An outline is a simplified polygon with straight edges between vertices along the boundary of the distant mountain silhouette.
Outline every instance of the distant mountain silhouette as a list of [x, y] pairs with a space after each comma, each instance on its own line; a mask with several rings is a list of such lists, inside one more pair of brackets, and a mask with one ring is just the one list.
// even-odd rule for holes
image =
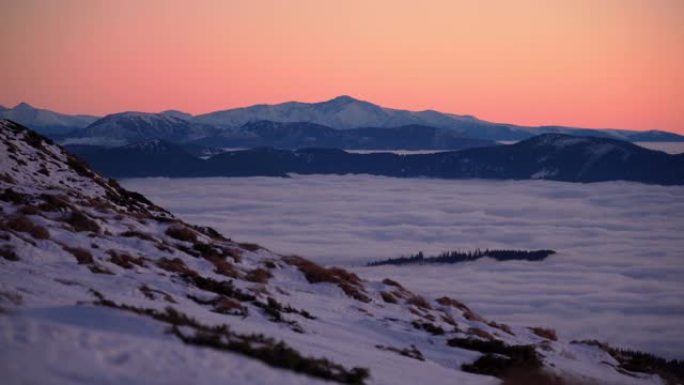
[[227, 130], [217, 136], [202, 138], [192, 143], [204, 145], [234, 148], [270, 147], [288, 149], [293, 149], [311, 147], [325, 147], [351, 149], [379, 149], [383, 150], [398, 149], [410, 150], [435, 149], [459, 150], [466, 148], [486, 146], [496, 144], [492, 141], [464, 137], [451, 130], [432, 127], [415, 125], [387, 128], [380, 128], [374, 127], [339, 130], [313, 123], [301, 122], [288, 123], [267, 121], [259, 121], [247, 123], [238, 129]]
[[[547, 133], [557, 133], [581, 136], [599, 136], [629, 141], [684, 141], [684, 136], [664, 131], [634, 131], [611, 129], [591, 129], [554, 126], [527, 127], [510, 124], [489, 122], [467, 115], [458, 115], [430, 110], [412, 111], [388, 108], [348, 96], [340, 96], [330, 100], [316, 103], [290, 102], [271, 105], [262, 104], [213, 112], [194, 116], [183, 111], [169, 110], [158, 113], [136, 113], [124, 112], [111, 114], [98, 121], [97, 117], [85, 115], [69, 115], [32, 107], [24, 102], [12, 108], [0, 108], [0, 117], [16, 121], [64, 143], [99, 144], [110, 146], [126, 144], [153, 139], [160, 139], [173, 142], [184, 142], [203, 139], [205, 143], [217, 139], [224, 143], [243, 138], [251, 132], [241, 132], [242, 128], [248, 129], [255, 123], [266, 121], [281, 123], [311, 124], [342, 130], [365, 128], [394, 128], [411, 126], [450, 131], [455, 137], [497, 141], [516, 141]], [[312, 141], [311, 146], [321, 146], [317, 142], [320, 138]], [[296, 137], [280, 141], [294, 143]], [[283, 125], [276, 127], [289, 130], [291, 126]], [[183, 121], [183, 123], [166, 121], [166, 119]], [[379, 143], [376, 148], [384, 148]], [[270, 145], [266, 140], [262, 144]], [[295, 148], [289, 145], [284, 148]]]
[[0, 107], [0, 119], [8, 119], [28, 126], [40, 133], [54, 137], [66, 134], [77, 129], [86, 127], [98, 118], [94, 116], [84, 115], [71, 115], [63, 114], [44, 109], [35, 108], [27, 103], [22, 102], [12, 108]]
[[655, 184], [674, 185], [684, 184], [684, 155], [672, 155], [639, 147], [627, 142], [604, 138], [578, 137], [560, 134], [544, 134], [515, 144], [476, 148], [453, 152], [443, 152], [431, 154], [401, 155], [390, 153], [356, 154], [337, 149], [314, 148], [295, 150], [281, 150], [266, 148], [226, 152], [204, 160], [194, 157], [177, 146], [158, 141], [132, 146], [105, 150], [97, 148], [70, 148], [84, 158], [97, 170], [109, 176], [122, 177], [155, 176], [285, 176], [290, 173], [305, 174], [366, 174], [399, 177], [429, 177], [454, 179], [471, 178], [500, 179], [542, 179], [572, 182], [592, 182], [622, 180]]
[[104, 148], [96, 146], [87, 146], [81, 145], [67, 146], [68, 149], [84, 159], [95, 169], [110, 177], [143, 177], [156, 176], [179, 177], [202, 176], [206, 167], [203, 161], [189, 154], [178, 146], [158, 139], [154, 139], [149, 141], [121, 147], [111, 148]]

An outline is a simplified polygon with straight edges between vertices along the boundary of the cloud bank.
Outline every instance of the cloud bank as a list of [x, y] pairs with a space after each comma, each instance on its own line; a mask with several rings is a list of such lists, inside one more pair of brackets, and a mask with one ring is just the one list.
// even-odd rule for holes
[[[347, 265], [366, 278], [395, 278], [410, 288], [433, 296], [448, 295], [459, 298], [487, 317], [513, 324], [549, 326], [570, 338], [598, 338], [617, 345], [651, 351], [671, 357], [684, 358], [684, 215], [684, 187], [664, 187], [621, 182], [578, 184], [541, 181], [509, 181], [400, 179], [359, 175], [274, 178], [124, 179], [123, 186], [142, 193], [188, 221], [215, 227], [234, 239], [257, 242], [277, 252], [300, 254], [325, 264]], [[422, 251], [429, 254], [449, 250], [475, 248], [550, 248], [559, 252], [544, 262], [494, 262], [490, 260], [446, 266], [363, 268], [366, 261]]]

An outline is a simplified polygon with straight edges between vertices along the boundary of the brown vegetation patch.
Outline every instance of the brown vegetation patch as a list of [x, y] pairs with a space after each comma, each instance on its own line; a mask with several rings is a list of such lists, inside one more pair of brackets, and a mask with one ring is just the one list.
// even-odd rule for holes
[[246, 317], [248, 314], [248, 309], [239, 302], [233, 299], [226, 297], [221, 296], [214, 304], [212, 311], [222, 314], [235, 315]]
[[422, 309], [432, 309], [431, 305], [429, 303], [424, 297], [417, 295], [413, 295], [406, 300], [407, 303]]
[[397, 299], [392, 293], [383, 291], [381, 293], [380, 291], [381, 298], [382, 298], [384, 302], [395, 304], [397, 303]]
[[284, 262], [297, 267], [305, 276], [308, 282], [313, 283], [317, 283], [326, 282], [335, 284], [343, 290], [345, 294], [353, 298], [362, 302], [371, 302], [370, 298], [365, 293], [360, 278], [355, 274], [337, 267], [325, 268], [315, 263], [301, 257], [295, 256], [283, 257]]
[[434, 323], [418, 320], [414, 320], [416, 321], [412, 321], [412, 326], [416, 329], [425, 331], [433, 335], [444, 335], [445, 333], [444, 329], [438, 325], [432, 324]]
[[72, 254], [75, 258], [79, 264], [89, 264], [94, 262], [94, 259], [92, 255], [88, 250], [81, 248], [77, 247], [63, 246], [63, 249]]
[[215, 256], [206, 258], [206, 260], [212, 263], [214, 267], [214, 272], [218, 274], [233, 278], [239, 278], [240, 274], [233, 264], [221, 257]]
[[530, 327], [529, 329], [536, 335], [542, 338], [553, 341], [557, 341], [558, 339], [556, 331], [554, 329], [538, 327]]
[[192, 230], [187, 227], [180, 225], [171, 225], [165, 232], [165, 234], [171, 237], [181, 241], [190, 242], [195, 242], [197, 238], [197, 234]]
[[449, 297], [445, 296], [436, 300], [437, 303], [444, 306], [448, 306], [456, 308], [462, 311], [464, 317], [468, 320], [473, 321], [486, 322], [482, 317], [471, 310], [471, 309], [461, 302]]
[[396, 287], [403, 290], [406, 290], [403, 286], [396, 281], [393, 280], [388, 278], [385, 278], [382, 282], [382, 283], [387, 285]]
[[85, 214], [79, 211], [73, 211], [65, 220], [75, 231], [80, 232], [87, 232], [100, 233], [100, 227], [97, 222]]
[[64, 195], [43, 194], [39, 195], [43, 202], [37, 207], [43, 211], [64, 211], [68, 210], [71, 206], [69, 202], [69, 198]]
[[24, 215], [20, 215], [9, 219], [7, 222], [7, 227], [17, 232], [21, 232], [30, 234], [33, 238], [38, 239], [49, 239], [50, 235], [49, 231], [45, 227], [38, 225], [34, 224], [28, 217]]
[[128, 269], [132, 269], [136, 265], [140, 267], [145, 267], [145, 258], [141, 257], [134, 257], [125, 253], [121, 253], [114, 250], [108, 250], [106, 253], [110, 255], [109, 261], [123, 268]]
[[258, 268], [251, 270], [246, 274], [245, 279], [249, 281], [263, 284], [268, 282], [269, 279], [272, 278], [272, 274], [268, 270], [261, 268]]
[[261, 246], [253, 243], [237, 243], [238, 246], [243, 249], [247, 250], [251, 252], [254, 252], [262, 248]]
[[129, 238], [137, 238], [148, 241], [152, 242], [156, 242], [156, 239], [150, 235], [136, 230], [129, 230], [120, 234], [121, 236]]
[[175, 258], [171, 259], [163, 257], [156, 262], [157, 266], [162, 269], [167, 271], [181, 274], [185, 274], [193, 276], [199, 275], [195, 271], [191, 269], [179, 258]]

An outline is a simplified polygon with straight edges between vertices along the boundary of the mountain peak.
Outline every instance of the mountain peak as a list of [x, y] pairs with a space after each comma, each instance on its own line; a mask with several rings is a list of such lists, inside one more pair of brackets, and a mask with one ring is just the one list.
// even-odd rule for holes
[[334, 98], [324, 102], [323, 102], [319, 104], [334, 105], [345, 105], [353, 103], [362, 103], [363, 101], [352, 97], [348, 95], [341, 95]]
[[23, 101], [19, 103], [14, 107], [12, 108], [15, 110], [34, 110], [35, 108], [29, 104]]

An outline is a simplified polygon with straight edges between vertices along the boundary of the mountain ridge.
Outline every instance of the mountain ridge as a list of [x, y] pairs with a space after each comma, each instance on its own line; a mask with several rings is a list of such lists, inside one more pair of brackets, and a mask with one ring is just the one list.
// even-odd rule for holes
[[643, 148], [628, 142], [608, 138], [571, 136], [563, 134], [543, 134], [514, 144], [468, 148], [458, 151], [449, 151], [425, 154], [354, 153], [332, 148], [303, 148], [291, 150], [262, 147], [248, 150], [228, 151], [203, 159], [193, 156], [178, 145], [164, 144], [165, 153], [144, 150], [144, 146], [103, 149], [95, 147], [72, 148], [102, 174], [116, 177], [164, 176], [168, 177], [245, 176], [286, 176], [290, 173], [299, 174], [366, 174], [397, 177], [428, 177], [450, 179], [480, 178], [504, 180], [540, 179], [582, 183], [620, 180], [653, 184], [672, 185], [684, 185], [684, 154], [674, 155]]
[[[314, 123], [338, 129], [347, 129], [365, 127], [396, 127], [410, 125], [419, 125], [450, 129], [461, 136], [489, 140], [522, 140], [539, 134], [552, 132], [589, 136], [602, 136], [631, 141], [684, 141], [684, 136], [669, 132], [657, 130], [635, 131], [620, 129], [594, 129], [547, 125], [535, 127], [485, 121], [470, 115], [460, 115], [436, 111], [431, 109], [416, 111], [388, 108], [344, 95], [326, 101], [310, 103], [292, 101], [278, 104], [261, 104], [215, 111], [196, 115], [176, 110], [168, 110], [153, 114], [179, 118], [195, 124], [212, 126], [215, 130], [235, 129], [247, 123], [265, 120], [286, 123], [301, 122]], [[60, 140], [69, 134], [78, 137], [79, 132], [101, 117], [82, 115], [67, 115], [41, 109], [36, 109], [24, 103], [10, 109], [0, 110], [0, 118], [5, 118], [19, 122]], [[14, 110], [18, 108], [26, 111], [21, 114]], [[42, 115], [50, 118], [39, 119]]]

